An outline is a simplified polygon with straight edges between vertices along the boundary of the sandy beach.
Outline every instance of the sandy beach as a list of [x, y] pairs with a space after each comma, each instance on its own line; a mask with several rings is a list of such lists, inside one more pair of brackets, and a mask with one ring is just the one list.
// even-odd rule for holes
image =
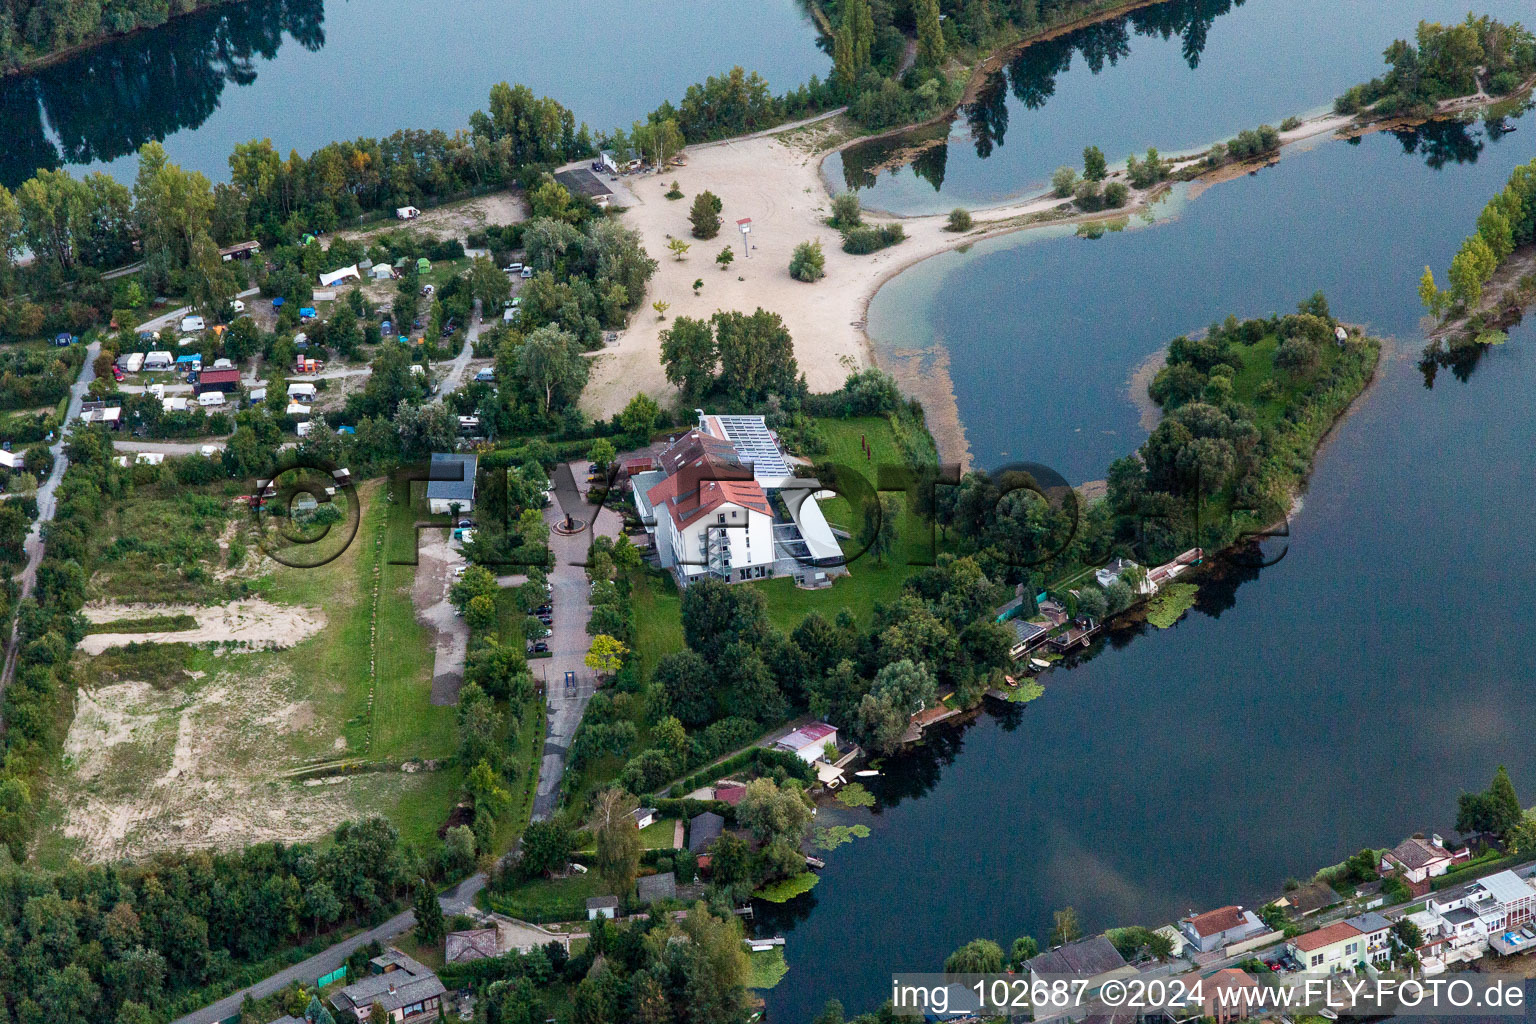
[[[632, 200], [622, 220], [640, 232], [646, 249], [660, 262], [642, 306], [616, 340], [598, 353], [581, 405], [591, 416], [610, 417], [641, 391], [663, 402], [675, 402], [678, 393], [667, 382], [660, 358], [660, 335], [678, 314], [703, 319], [722, 309], [749, 311], [759, 307], [781, 314], [794, 340], [797, 361], [813, 393], [837, 389], [850, 371], [874, 363], [864, 321], [869, 302], [884, 283], [899, 272], [931, 256], [990, 237], [1039, 225], [1121, 217], [1145, 207], [1166, 185], [1132, 193], [1130, 203], [1118, 210], [1069, 216], [1064, 201], [1050, 194], [1025, 196], [1004, 205], [973, 211], [974, 227], [963, 234], [945, 231], [946, 215], [899, 217], [866, 214], [866, 223], [900, 222], [907, 240], [869, 256], [842, 253], [839, 233], [825, 223], [832, 203], [820, 176], [820, 162], [850, 136], [845, 125], [833, 116], [764, 135], [687, 148], [685, 167], [624, 179]], [[693, 197], [705, 189], [720, 197], [723, 205], [721, 234], [707, 241], [691, 237], [688, 213]], [[795, 245], [819, 239], [826, 256], [826, 277], [812, 285], [791, 279], [787, 267]], [[1281, 136], [1286, 144], [1339, 130], [1352, 119], [1329, 116], [1311, 120]], [[752, 251], [746, 255], [736, 221], [750, 217]], [[692, 246], [680, 262], [666, 249], [672, 238], [681, 238]], [[736, 259], [724, 272], [714, 258], [726, 245], [733, 247]], [[930, 407], [930, 419], [942, 422], [955, 418], [952, 410]], [[671, 304], [663, 321], [648, 306], [657, 299]], [[664, 198], [674, 180], [685, 198]], [[1112, 173], [1109, 180], [1123, 179], [1123, 170]], [[692, 286], [697, 279], [704, 283], [697, 295]]]

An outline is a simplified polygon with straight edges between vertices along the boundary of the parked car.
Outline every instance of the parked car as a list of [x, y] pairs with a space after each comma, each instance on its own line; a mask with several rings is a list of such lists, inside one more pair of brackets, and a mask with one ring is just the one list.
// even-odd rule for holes
[[539, 615], [550, 614], [552, 611], [552, 607], [549, 603], [545, 603], [536, 608], [534, 614]]
[[524, 279], [530, 279], [533, 275], [533, 268], [530, 266], [523, 266], [519, 275]]
[[246, 308], [244, 301], [239, 299], [236, 299], [232, 301], [231, 305], [235, 313], [243, 313]]
[[504, 271], [509, 274], [519, 273], [524, 270], [524, 265], [520, 262], [513, 262], [504, 268]]
[[125, 379], [125, 375], [121, 369], [113, 365], [112, 371], [115, 381], [121, 382]]
[[527, 645], [528, 653], [548, 653], [548, 644], [543, 641], [537, 641]]

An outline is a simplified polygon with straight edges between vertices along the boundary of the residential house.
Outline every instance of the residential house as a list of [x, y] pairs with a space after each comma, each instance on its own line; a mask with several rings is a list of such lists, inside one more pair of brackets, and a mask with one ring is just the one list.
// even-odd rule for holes
[[825, 722], [814, 722], [793, 731], [782, 737], [775, 742], [776, 749], [792, 753], [808, 763], [813, 763], [824, 758], [825, 748], [829, 743], [836, 747], [837, 728]]
[[1399, 872], [1403, 880], [1411, 886], [1424, 883], [1430, 879], [1445, 874], [1453, 865], [1470, 859], [1470, 850], [1464, 846], [1454, 850], [1447, 848], [1438, 834], [1431, 834], [1427, 840], [1420, 834], [1406, 839], [1396, 847], [1383, 853], [1379, 866], [1379, 872], [1384, 875]]
[[[1101, 587], [1106, 587], [1120, 579], [1125, 572], [1140, 568], [1139, 564], [1129, 559], [1117, 558], [1095, 571], [1095, 578]], [[1140, 593], [1151, 593], [1151, 589], [1143, 576], [1140, 583], [1136, 590]]]
[[713, 799], [720, 801], [732, 806], [739, 804], [746, 791], [745, 784], [737, 781], [725, 781], [713, 788]]
[[617, 897], [605, 895], [586, 899], [587, 917], [589, 921], [601, 918], [612, 919], [616, 917], [619, 901]]
[[1530, 921], [1536, 900], [1536, 889], [1512, 871], [1504, 870], [1472, 882], [1455, 896], [1432, 897], [1426, 901], [1426, 911], [1440, 920], [1439, 932], [1445, 938], [1443, 950], [1447, 963], [1463, 959], [1475, 959], [1490, 947], [1501, 953], [1511, 952], [1524, 946], [1518, 935], [1519, 928]]
[[705, 853], [711, 844], [724, 833], [724, 817], [713, 812], [703, 812], [689, 820], [688, 850], [696, 855]]
[[368, 1021], [375, 1005], [381, 1006], [391, 1021], [406, 1024], [436, 1021], [447, 990], [434, 972], [393, 947], [369, 961], [371, 973], [359, 981], [340, 990], [330, 1000], [341, 1021]]
[[1136, 969], [1128, 965], [1106, 936], [1101, 934], [1059, 946], [1037, 956], [1026, 963], [1032, 986], [1064, 978], [1073, 980], [1086, 979], [1089, 991], [1097, 990], [1106, 980], [1136, 975]]
[[1246, 910], [1240, 906], [1230, 905], [1181, 919], [1178, 926], [1190, 943], [1200, 952], [1211, 952], [1243, 941], [1265, 931], [1265, 926], [1252, 911]]
[[461, 963], [479, 959], [488, 959], [497, 957], [500, 953], [498, 946], [498, 928], [488, 927], [463, 931], [448, 933], [445, 940], [445, 962], [450, 963]]
[[1279, 905], [1288, 908], [1293, 918], [1305, 917], [1341, 901], [1339, 894], [1323, 881], [1313, 881], [1290, 892], [1277, 901]]
[[1287, 942], [1288, 951], [1306, 971], [1328, 973], [1351, 970], [1364, 961], [1366, 953], [1366, 938], [1360, 929], [1346, 921], [1340, 921], [1297, 936]]
[[1219, 1024], [1249, 1017], [1255, 997], [1248, 994], [1248, 990], [1256, 991], [1259, 987], [1257, 980], [1245, 971], [1235, 968], [1228, 968], [1216, 972], [1202, 980], [1201, 992], [1204, 1003], [1204, 1015]]
[[427, 498], [431, 514], [470, 513], [474, 508], [476, 479], [478, 460], [475, 455], [444, 453], [433, 453], [430, 462]]
[[636, 884], [637, 900], [646, 905], [665, 899], [675, 899], [677, 895], [677, 885], [674, 871], [669, 871], [638, 878]]
[[1393, 959], [1391, 935], [1392, 922], [1379, 913], [1371, 911], [1360, 915], [1346, 919], [1346, 923], [1357, 929], [1363, 937], [1363, 959], [1371, 965], [1380, 967], [1387, 964]]

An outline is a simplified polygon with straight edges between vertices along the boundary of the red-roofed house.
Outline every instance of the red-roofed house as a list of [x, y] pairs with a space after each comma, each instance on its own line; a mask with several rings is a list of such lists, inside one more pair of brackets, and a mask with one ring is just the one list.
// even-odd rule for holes
[[1234, 905], [1219, 908], [1182, 919], [1179, 923], [1179, 927], [1189, 941], [1201, 952], [1208, 952], [1241, 942], [1264, 931], [1265, 927], [1253, 912]]
[[751, 466], [744, 464], [730, 443], [693, 430], [665, 450], [658, 460], [666, 477], [646, 491], [646, 503], [654, 510], [658, 553], [663, 566], [672, 569], [683, 584], [710, 575], [731, 582], [772, 577], [775, 558], [772, 509], [760, 484], [754, 478]]
[[1365, 959], [1366, 937], [1362, 931], [1347, 921], [1340, 921], [1319, 929], [1296, 936], [1287, 943], [1289, 951], [1305, 970], [1317, 972], [1335, 972], [1351, 968]]

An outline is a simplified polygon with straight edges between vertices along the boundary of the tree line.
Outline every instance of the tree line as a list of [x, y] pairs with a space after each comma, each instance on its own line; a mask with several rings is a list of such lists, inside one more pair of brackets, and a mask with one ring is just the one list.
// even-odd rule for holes
[[91, 44], [111, 36], [162, 25], [171, 17], [218, 4], [225, 0], [178, 0], [174, 4], [159, 0], [122, 0], [109, 4], [70, 3], [65, 0], [14, 0], [0, 9], [0, 72], [15, 71], [30, 62], [76, 46]]
[[1385, 115], [1420, 115], [1431, 113], [1440, 101], [1472, 95], [1481, 91], [1495, 97], [1513, 93], [1536, 69], [1536, 35], [1518, 23], [1506, 24], [1487, 16], [1468, 15], [1464, 22], [1448, 25], [1421, 20], [1414, 41], [1397, 39], [1383, 52], [1390, 69], [1387, 74], [1349, 89], [1334, 102], [1335, 112], [1349, 115], [1367, 108]]

